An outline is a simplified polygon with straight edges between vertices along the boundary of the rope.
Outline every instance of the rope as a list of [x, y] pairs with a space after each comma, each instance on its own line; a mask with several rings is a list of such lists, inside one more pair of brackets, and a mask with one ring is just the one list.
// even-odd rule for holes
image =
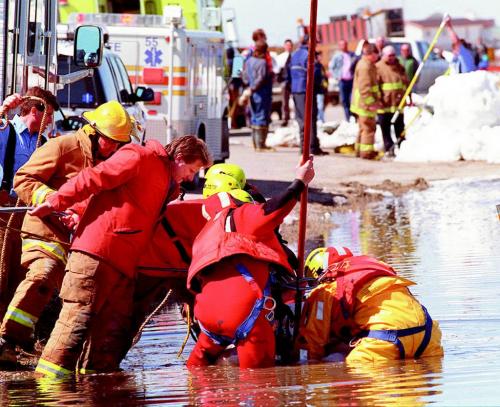
[[[10, 231], [13, 229], [12, 224], [14, 221], [16, 213], [12, 213], [7, 223], [0, 253], [0, 292], [4, 292], [7, 290], [8, 278], [8, 271], [6, 257], [9, 245]], [[47, 104], [45, 100], [34, 96], [27, 96], [22, 98], [23, 101], [30, 99], [38, 101], [44, 105], [44, 112], [41, 120], [36, 143], [36, 148], [40, 147], [43, 133], [45, 130], [47, 123]], [[14, 207], [22, 206], [22, 201], [18, 198]], [[9, 122], [7, 117], [5, 128]], [[4, 111], [4, 115], [6, 118], [6, 114]]]
[[190, 309], [190, 305], [186, 303], [187, 329], [186, 335], [180, 348], [177, 354], [177, 358], [180, 359], [186, 345], [189, 339], [191, 332], [191, 322]]
[[55, 239], [49, 239], [41, 235], [34, 233], [25, 231], [21, 229], [16, 229], [18, 228], [8, 226], [8, 222], [0, 218], [0, 222], [7, 223], [6, 225], [0, 225], [0, 228], [9, 229], [18, 232], [27, 236], [35, 238], [42, 241], [49, 242], [49, 243], [53, 242], [69, 247], [71, 246], [71, 243], [65, 242]]
[[145, 327], [156, 313], [165, 305], [167, 301], [173, 290], [171, 289], [170, 288], [165, 297], [157, 307], [152, 311], [141, 325], [139, 329], [132, 342], [131, 348], [136, 345], [139, 340], [140, 340], [142, 333], [142, 332]]

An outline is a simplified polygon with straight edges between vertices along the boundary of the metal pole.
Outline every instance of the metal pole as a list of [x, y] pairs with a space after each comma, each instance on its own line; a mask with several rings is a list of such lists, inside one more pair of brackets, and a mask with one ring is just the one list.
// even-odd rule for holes
[[[306, 102], [305, 103], [304, 132], [304, 144], [302, 147], [302, 165], [309, 158], [310, 152], [310, 142], [312, 121], [317, 119], [312, 117], [314, 82], [314, 70], [315, 60], [316, 38], [317, 2], [317, 0], [311, 0], [310, 10], [309, 39], [309, 43], [307, 67]], [[299, 222], [298, 250], [297, 257], [298, 255], [299, 266], [297, 272], [298, 277], [303, 277], [304, 261], [305, 239], [307, 211], [308, 193], [307, 186], [301, 196]]]

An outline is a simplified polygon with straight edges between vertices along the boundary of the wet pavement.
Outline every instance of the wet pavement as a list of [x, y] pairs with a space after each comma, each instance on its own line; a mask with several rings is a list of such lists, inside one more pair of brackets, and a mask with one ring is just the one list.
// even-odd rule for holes
[[[347, 368], [343, 363], [328, 363], [257, 370], [241, 370], [231, 367], [213, 367], [189, 372], [176, 356], [187, 331], [175, 308], [171, 308], [156, 317], [146, 329], [141, 340], [122, 364], [123, 372], [110, 375], [92, 375], [67, 382], [46, 381], [34, 378], [31, 372], [2, 373], [0, 377], [0, 395], [1, 405], [156, 405], [164, 404], [187, 405], [289, 405], [424, 405], [434, 403], [441, 405], [498, 405], [500, 398], [499, 376], [500, 372], [500, 249], [500, 223], [496, 213], [500, 180], [458, 182], [436, 182], [426, 191], [409, 193], [399, 198], [389, 198], [359, 211], [342, 213], [332, 212], [330, 221], [338, 226], [322, 236], [308, 230], [309, 247], [323, 244], [348, 246], [356, 252], [370, 253], [390, 263], [404, 276], [417, 282], [412, 291], [440, 323], [443, 333], [444, 357]], [[186, 358], [192, 346], [191, 339], [182, 355]]]

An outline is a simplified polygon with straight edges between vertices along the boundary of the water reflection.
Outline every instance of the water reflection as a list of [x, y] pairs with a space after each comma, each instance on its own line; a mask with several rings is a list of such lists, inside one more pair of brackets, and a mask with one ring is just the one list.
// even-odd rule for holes
[[[443, 405], [498, 405], [500, 364], [500, 280], [497, 273], [500, 268], [500, 227], [495, 210], [500, 188], [500, 181], [462, 183], [437, 183], [427, 191], [412, 193], [369, 206], [363, 212], [331, 213], [331, 221], [339, 226], [323, 237], [309, 230], [308, 249], [322, 245], [346, 245], [356, 252], [370, 253], [390, 263], [403, 275], [418, 283], [412, 290], [439, 323], [443, 332], [444, 359], [437, 358], [352, 367], [339, 363], [328, 363], [243, 371], [230, 367], [212, 367], [189, 372], [184, 366], [184, 360], [176, 357], [186, 332], [176, 308], [171, 308], [156, 317], [122, 365], [123, 372], [111, 375], [92, 375], [65, 382], [48, 382], [34, 378], [32, 372], [0, 372], [0, 405], [142, 405], [146, 404], [205, 405], [360, 405], [424, 405], [432, 403]], [[186, 358], [193, 345], [190, 340], [183, 354]]]

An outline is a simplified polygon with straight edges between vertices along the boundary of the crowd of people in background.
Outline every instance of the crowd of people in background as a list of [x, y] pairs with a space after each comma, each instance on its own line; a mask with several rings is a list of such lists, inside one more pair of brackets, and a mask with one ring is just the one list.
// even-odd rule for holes
[[[356, 155], [362, 158], [372, 159], [381, 157], [374, 149], [374, 136], [377, 123], [381, 126], [386, 158], [393, 157], [395, 148], [404, 138], [404, 119], [402, 113], [394, 123], [395, 141], [391, 135], [391, 119], [398, 108], [408, 85], [416, 74], [420, 62], [413, 56], [410, 44], [404, 43], [397, 49], [387, 43], [385, 37], [377, 37], [372, 45], [365, 41], [360, 56], [348, 49], [348, 41], [339, 40], [337, 51], [330, 57], [321, 51], [316, 51], [314, 75], [314, 91], [311, 127], [311, 153], [318, 155], [329, 154], [320, 148], [317, 132], [317, 124], [325, 123], [325, 107], [328, 102], [329, 84], [334, 83], [338, 88], [338, 98], [343, 110], [346, 121], [356, 120], [360, 128], [359, 135], [355, 147]], [[232, 124], [233, 128], [242, 126], [241, 114], [248, 116], [252, 132], [253, 145], [256, 151], [267, 151], [266, 141], [270, 123], [273, 101], [273, 85], [281, 90], [281, 126], [288, 126], [290, 121], [290, 99], [293, 100], [295, 119], [299, 125], [301, 147], [303, 142], [304, 132], [306, 82], [309, 37], [304, 33], [295, 47], [291, 39], [286, 39], [283, 44], [283, 51], [273, 58], [269, 51], [265, 32], [261, 29], [256, 29], [252, 37], [254, 44], [243, 52], [244, 62], [236, 68], [232, 67], [232, 75], [229, 86]], [[465, 73], [487, 68], [489, 63], [487, 49], [482, 45], [476, 48], [455, 33], [449, 16], [445, 25], [452, 41], [452, 54], [449, 73]], [[434, 46], [434, 58], [444, 58], [442, 50]], [[229, 48], [227, 56], [231, 67], [234, 56], [234, 48]], [[413, 105], [410, 92], [405, 103]]]

